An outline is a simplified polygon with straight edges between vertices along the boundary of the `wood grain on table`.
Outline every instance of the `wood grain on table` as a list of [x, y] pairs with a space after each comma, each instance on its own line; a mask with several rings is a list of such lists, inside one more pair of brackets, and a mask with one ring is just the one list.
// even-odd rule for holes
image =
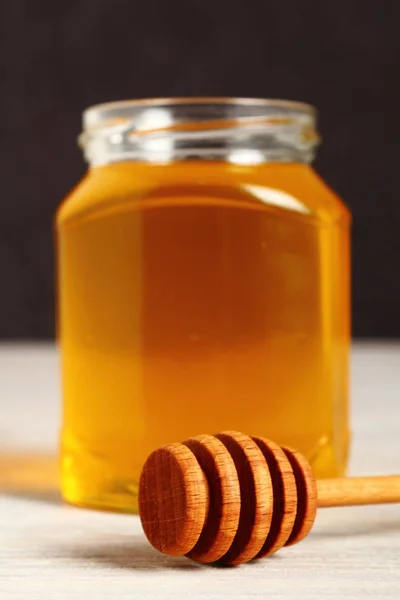
[[[323, 509], [319, 511], [314, 529], [302, 544], [282, 550], [274, 557], [235, 568], [215, 568], [200, 565], [186, 559], [165, 556], [152, 549], [143, 535], [138, 517], [78, 509], [61, 504], [58, 493], [56, 454], [60, 416], [60, 400], [57, 353], [51, 344], [2, 344], [0, 348], [0, 599], [25, 600], [65, 599], [110, 600], [134, 598], [248, 598], [299, 599], [384, 598], [400, 600], [400, 508], [399, 504]], [[400, 474], [400, 343], [365, 343], [354, 345], [352, 371], [352, 421], [353, 439], [349, 475]]]

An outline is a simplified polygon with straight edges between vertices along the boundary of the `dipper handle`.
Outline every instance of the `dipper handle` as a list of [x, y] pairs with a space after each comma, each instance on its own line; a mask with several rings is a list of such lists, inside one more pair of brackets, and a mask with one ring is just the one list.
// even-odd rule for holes
[[317, 489], [318, 507], [350, 506], [371, 504], [396, 503], [400, 502], [400, 475], [394, 475], [390, 476], [360, 477], [347, 478], [329, 479], [317, 480]]

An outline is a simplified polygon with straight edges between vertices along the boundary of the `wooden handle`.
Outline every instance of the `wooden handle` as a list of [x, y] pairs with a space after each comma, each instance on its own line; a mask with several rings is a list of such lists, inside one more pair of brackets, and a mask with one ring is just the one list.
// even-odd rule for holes
[[400, 475], [393, 476], [365, 477], [331, 479], [321, 480], [317, 481], [317, 489], [318, 507], [348, 506], [400, 502]]

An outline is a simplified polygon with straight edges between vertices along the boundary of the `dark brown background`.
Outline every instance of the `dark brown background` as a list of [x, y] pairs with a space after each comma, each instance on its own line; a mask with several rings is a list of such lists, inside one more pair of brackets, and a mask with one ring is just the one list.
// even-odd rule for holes
[[175, 95], [228, 95], [285, 98], [312, 102], [319, 110], [323, 142], [316, 164], [317, 170], [346, 201], [354, 214], [353, 245], [353, 330], [356, 336], [400, 336], [400, 202], [398, 181], [400, 176], [399, 123], [400, 98], [399, 73], [400, 43], [400, 2], [396, 0], [246, 0], [0, 0], [0, 183], [1, 187], [0, 240], [0, 338], [36, 338], [53, 336], [54, 326], [52, 217], [59, 202], [81, 176], [85, 166], [76, 144], [82, 110], [93, 103], [128, 98]]

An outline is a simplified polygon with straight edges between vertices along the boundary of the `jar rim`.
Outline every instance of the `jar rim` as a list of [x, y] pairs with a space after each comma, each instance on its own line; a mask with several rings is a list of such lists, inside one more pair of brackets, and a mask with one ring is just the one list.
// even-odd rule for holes
[[173, 97], [124, 100], [103, 103], [92, 106], [83, 111], [83, 131], [79, 138], [79, 142], [89, 163], [94, 165], [127, 159], [169, 162], [172, 158], [199, 157], [216, 158], [234, 154], [235, 159], [245, 151], [249, 160], [263, 161], [267, 154], [271, 160], [286, 160], [295, 154], [302, 160], [309, 161], [313, 155], [313, 150], [318, 141], [318, 136], [315, 130], [317, 112], [314, 106], [298, 101], [264, 98], [210, 97]]
[[84, 129], [88, 129], [102, 121], [102, 117], [106, 118], [108, 111], [113, 111], [121, 109], [149, 108], [153, 107], [160, 108], [165, 107], [199, 105], [239, 106], [244, 107], [248, 106], [282, 109], [289, 112], [291, 111], [303, 113], [315, 117], [317, 113], [316, 107], [309, 103], [299, 101], [276, 98], [215, 96], [196, 96], [168, 97], [129, 99], [99, 103], [88, 106], [83, 112], [83, 123]]

